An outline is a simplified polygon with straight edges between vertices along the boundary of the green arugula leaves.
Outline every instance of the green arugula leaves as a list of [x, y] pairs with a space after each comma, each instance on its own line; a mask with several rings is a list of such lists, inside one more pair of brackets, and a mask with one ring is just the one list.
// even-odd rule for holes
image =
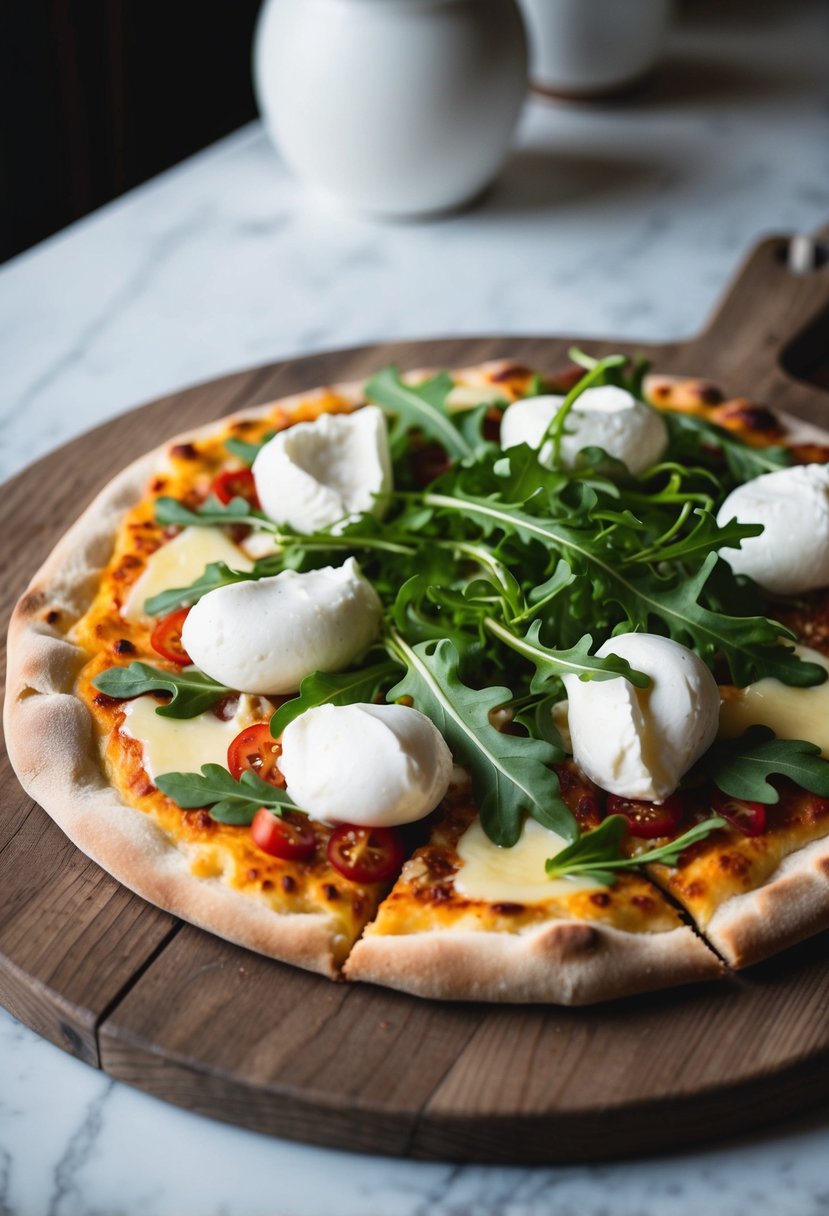
[[701, 760], [698, 769], [708, 777], [725, 793], [739, 800], [774, 804], [779, 801], [779, 793], [767, 779], [772, 776], [786, 777], [796, 785], [822, 797], [829, 797], [829, 762], [822, 759], [819, 746], [805, 741], [776, 738], [768, 727], [755, 726], [748, 729], [739, 739], [717, 741]]
[[118, 699], [130, 699], [144, 694], [164, 692], [171, 694], [171, 699], [168, 703], [157, 706], [156, 713], [163, 717], [179, 719], [192, 718], [209, 709], [231, 690], [196, 669], [191, 668], [176, 672], [159, 669], [140, 661], [134, 661], [127, 667], [112, 667], [98, 674], [92, 681], [94, 687], [108, 696]]
[[234, 825], [249, 825], [260, 807], [267, 807], [280, 816], [287, 811], [300, 812], [284, 791], [268, 783], [251, 770], [245, 770], [237, 782], [226, 768], [217, 764], [204, 764], [200, 773], [175, 772], [159, 775], [155, 783], [159, 789], [181, 807], [186, 809], [207, 807], [212, 818], [218, 822]]
[[208, 564], [200, 577], [188, 586], [166, 590], [146, 600], [144, 604], [144, 611], [149, 615], [162, 617], [185, 605], [190, 606], [195, 603], [204, 595], [217, 588], [255, 579], [260, 576], [255, 572], [232, 571], [225, 563], [220, 561]]
[[[825, 669], [797, 657], [787, 628], [753, 610], [755, 591], [718, 556], [761, 532], [759, 525], [716, 522], [717, 509], [732, 485], [789, 463], [785, 449], [748, 447], [734, 434], [688, 414], [665, 414], [671, 440], [662, 462], [635, 479], [597, 447], [582, 451], [575, 468], [545, 467], [527, 444], [503, 452], [485, 428], [490, 405], [455, 412], [446, 406], [454, 381], [445, 372], [411, 385], [391, 366], [369, 380], [365, 394], [389, 416], [397, 482], [384, 522], [365, 514], [308, 536], [273, 522], [240, 497], [225, 505], [212, 497], [195, 509], [166, 496], [157, 499], [156, 518], [166, 526], [249, 527], [270, 534], [277, 550], [245, 573], [215, 561], [188, 587], [173, 588], [147, 600], [147, 612], [163, 615], [220, 587], [281, 572], [338, 563], [353, 552], [384, 604], [384, 637], [353, 671], [309, 674], [296, 696], [276, 710], [270, 725], [275, 738], [300, 714], [313, 706], [408, 698], [441, 730], [458, 762], [469, 768], [485, 831], [500, 846], [514, 845], [528, 814], [572, 842], [547, 865], [551, 875], [587, 873], [610, 882], [616, 870], [660, 860], [667, 863], [724, 822], [708, 819], [671, 844], [627, 860], [619, 857], [624, 823], [614, 816], [582, 838], [561, 796], [554, 767], [564, 758], [550, 713], [568, 673], [595, 680], [625, 678], [645, 689], [650, 680], [614, 654], [597, 659], [595, 647], [630, 630], [660, 633], [694, 649], [710, 665], [725, 663], [738, 686], [769, 675], [799, 687], [824, 681]], [[734, 797], [752, 801], [776, 801], [770, 777], [781, 776], [829, 797], [829, 768], [812, 744], [775, 739], [762, 731], [713, 747], [694, 772]], [[200, 774], [165, 774], [158, 785], [183, 806], [209, 805], [223, 822], [247, 822], [257, 805], [286, 806], [286, 796], [248, 773], [237, 783], [220, 766], [206, 765]], [[115, 698], [167, 691], [172, 699], [157, 712], [171, 718], [199, 714], [229, 691], [195, 670], [171, 673], [137, 662], [98, 675], [95, 687]], [[598, 361], [574, 351], [587, 373], [567, 394], [544, 439], [555, 455], [567, 430], [568, 412], [590, 384], [617, 383], [641, 399], [645, 363], [613, 355]], [[437, 448], [437, 480], [424, 489], [408, 462], [424, 445]], [[233, 438], [225, 446], [248, 465], [262, 445]], [[498, 731], [491, 715], [504, 708], [520, 733]]]
[[569, 840], [577, 834], [575, 819], [560, 797], [558, 779], [549, 766], [565, 756], [545, 739], [518, 737], [498, 731], [490, 722], [490, 712], [510, 702], [512, 695], [509, 689], [495, 686], [476, 690], [465, 685], [459, 675], [460, 660], [455, 646], [447, 639], [410, 646], [393, 630], [390, 636], [390, 649], [408, 669], [405, 676], [388, 694], [389, 701], [409, 696], [416, 706], [433, 721], [449, 745], [454, 757], [471, 770], [473, 789], [485, 831], [495, 843], [507, 847], [514, 845], [520, 834], [524, 818], [528, 814]]
[[621, 870], [635, 870], [652, 863], [675, 865], [684, 850], [702, 840], [719, 828], [728, 827], [727, 821], [720, 817], [712, 817], [697, 824], [673, 841], [632, 857], [621, 857], [621, 848], [628, 832], [628, 822], [623, 815], [611, 815], [596, 828], [584, 834], [545, 863], [546, 875], [552, 879], [570, 877], [590, 877], [605, 885], [613, 885], [616, 873]]
[[332, 674], [320, 672], [313, 673], [302, 681], [298, 695], [282, 704], [271, 719], [271, 733], [277, 739], [289, 724], [308, 709], [327, 704], [338, 706], [374, 701], [382, 689], [387, 686], [399, 676], [399, 665], [392, 660], [386, 659], [356, 670]]
[[451, 457], [460, 460], [472, 456], [474, 447], [464, 435], [446, 409], [445, 400], [453, 386], [452, 376], [443, 373], [417, 385], [405, 384], [395, 367], [387, 367], [369, 380], [364, 389], [368, 400], [379, 405], [395, 419], [395, 425], [391, 433], [393, 440], [407, 430], [416, 430], [440, 444]]

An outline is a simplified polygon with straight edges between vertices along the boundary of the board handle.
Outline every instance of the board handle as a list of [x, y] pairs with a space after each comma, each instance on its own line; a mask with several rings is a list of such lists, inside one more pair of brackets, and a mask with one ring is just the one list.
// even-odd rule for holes
[[686, 346], [686, 355], [697, 372], [729, 384], [739, 384], [745, 393], [769, 399], [771, 403], [824, 424], [829, 420], [829, 393], [818, 384], [804, 381], [813, 366], [829, 362], [829, 224], [808, 236], [777, 235], [766, 238], [751, 251], [704, 330]]

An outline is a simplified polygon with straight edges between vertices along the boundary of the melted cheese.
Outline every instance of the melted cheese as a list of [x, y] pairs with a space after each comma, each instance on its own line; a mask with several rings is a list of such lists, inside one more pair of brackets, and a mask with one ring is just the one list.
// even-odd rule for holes
[[488, 839], [481, 825], [477, 818], [458, 841], [457, 851], [462, 863], [454, 881], [456, 891], [466, 898], [496, 903], [530, 904], [569, 896], [578, 891], [597, 889], [602, 885], [591, 879], [548, 879], [545, 872], [545, 861], [561, 851], [567, 844], [564, 838], [531, 819], [527, 819], [518, 842], [511, 848], [501, 848]]
[[120, 728], [123, 734], [138, 741], [142, 745], [144, 767], [151, 780], [164, 773], [175, 771], [196, 772], [207, 762], [227, 766], [227, 750], [230, 743], [242, 729], [261, 718], [259, 698], [240, 696], [238, 709], [233, 718], [223, 722], [210, 711], [191, 719], [175, 719], [163, 717], [156, 713], [158, 702], [151, 696], [140, 696], [126, 704], [124, 721]]
[[250, 571], [253, 562], [227, 536], [219, 527], [186, 527], [181, 533], [151, 555], [143, 572], [132, 588], [122, 610], [122, 615], [128, 620], [141, 620], [146, 618], [143, 608], [145, 601], [155, 595], [174, 588], [185, 587], [200, 577], [209, 563], [222, 561], [235, 570]]
[[[829, 759], [829, 680], [821, 685], [803, 688], [788, 686], [773, 678], [765, 678], [741, 689], [728, 689], [721, 707], [719, 737], [732, 738], [739, 736], [750, 726], [759, 724], [769, 726], [779, 738], [805, 740], [819, 745], [824, 758]], [[795, 649], [803, 659], [817, 663], [829, 671], [829, 659], [809, 648], [800, 646]]]

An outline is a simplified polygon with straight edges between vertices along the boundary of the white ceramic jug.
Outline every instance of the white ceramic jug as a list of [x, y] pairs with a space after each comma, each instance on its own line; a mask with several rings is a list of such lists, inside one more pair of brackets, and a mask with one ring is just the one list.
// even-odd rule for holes
[[452, 208], [472, 199], [492, 180], [502, 162], [526, 92], [526, 43], [521, 17], [514, 0], [264, 0], [254, 44], [254, 79], [260, 107], [274, 140], [290, 168], [319, 191], [358, 212], [387, 217], [419, 216]]

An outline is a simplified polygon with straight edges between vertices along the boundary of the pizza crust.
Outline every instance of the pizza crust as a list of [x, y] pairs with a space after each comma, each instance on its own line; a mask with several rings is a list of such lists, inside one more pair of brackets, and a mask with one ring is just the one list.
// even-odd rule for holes
[[824, 838], [812, 842], [786, 857], [775, 872], [765, 884], [751, 891], [731, 897], [716, 910], [704, 930], [706, 936], [730, 966], [739, 969], [761, 961], [829, 927], [829, 839]]
[[449, 1000], [584, 1005], [666, 987], [719, 978], [726, 970], [708, 946], [687, 925], [661, 933], [629, 933], [604, 924], [564, 919], [517, 933], [491, 933], [455, 930], [437, 930], [417, 934], [384, 936], [368, 932], [356, 943], [345, 965], [345, 978], [375, 983], [424, 997]]

